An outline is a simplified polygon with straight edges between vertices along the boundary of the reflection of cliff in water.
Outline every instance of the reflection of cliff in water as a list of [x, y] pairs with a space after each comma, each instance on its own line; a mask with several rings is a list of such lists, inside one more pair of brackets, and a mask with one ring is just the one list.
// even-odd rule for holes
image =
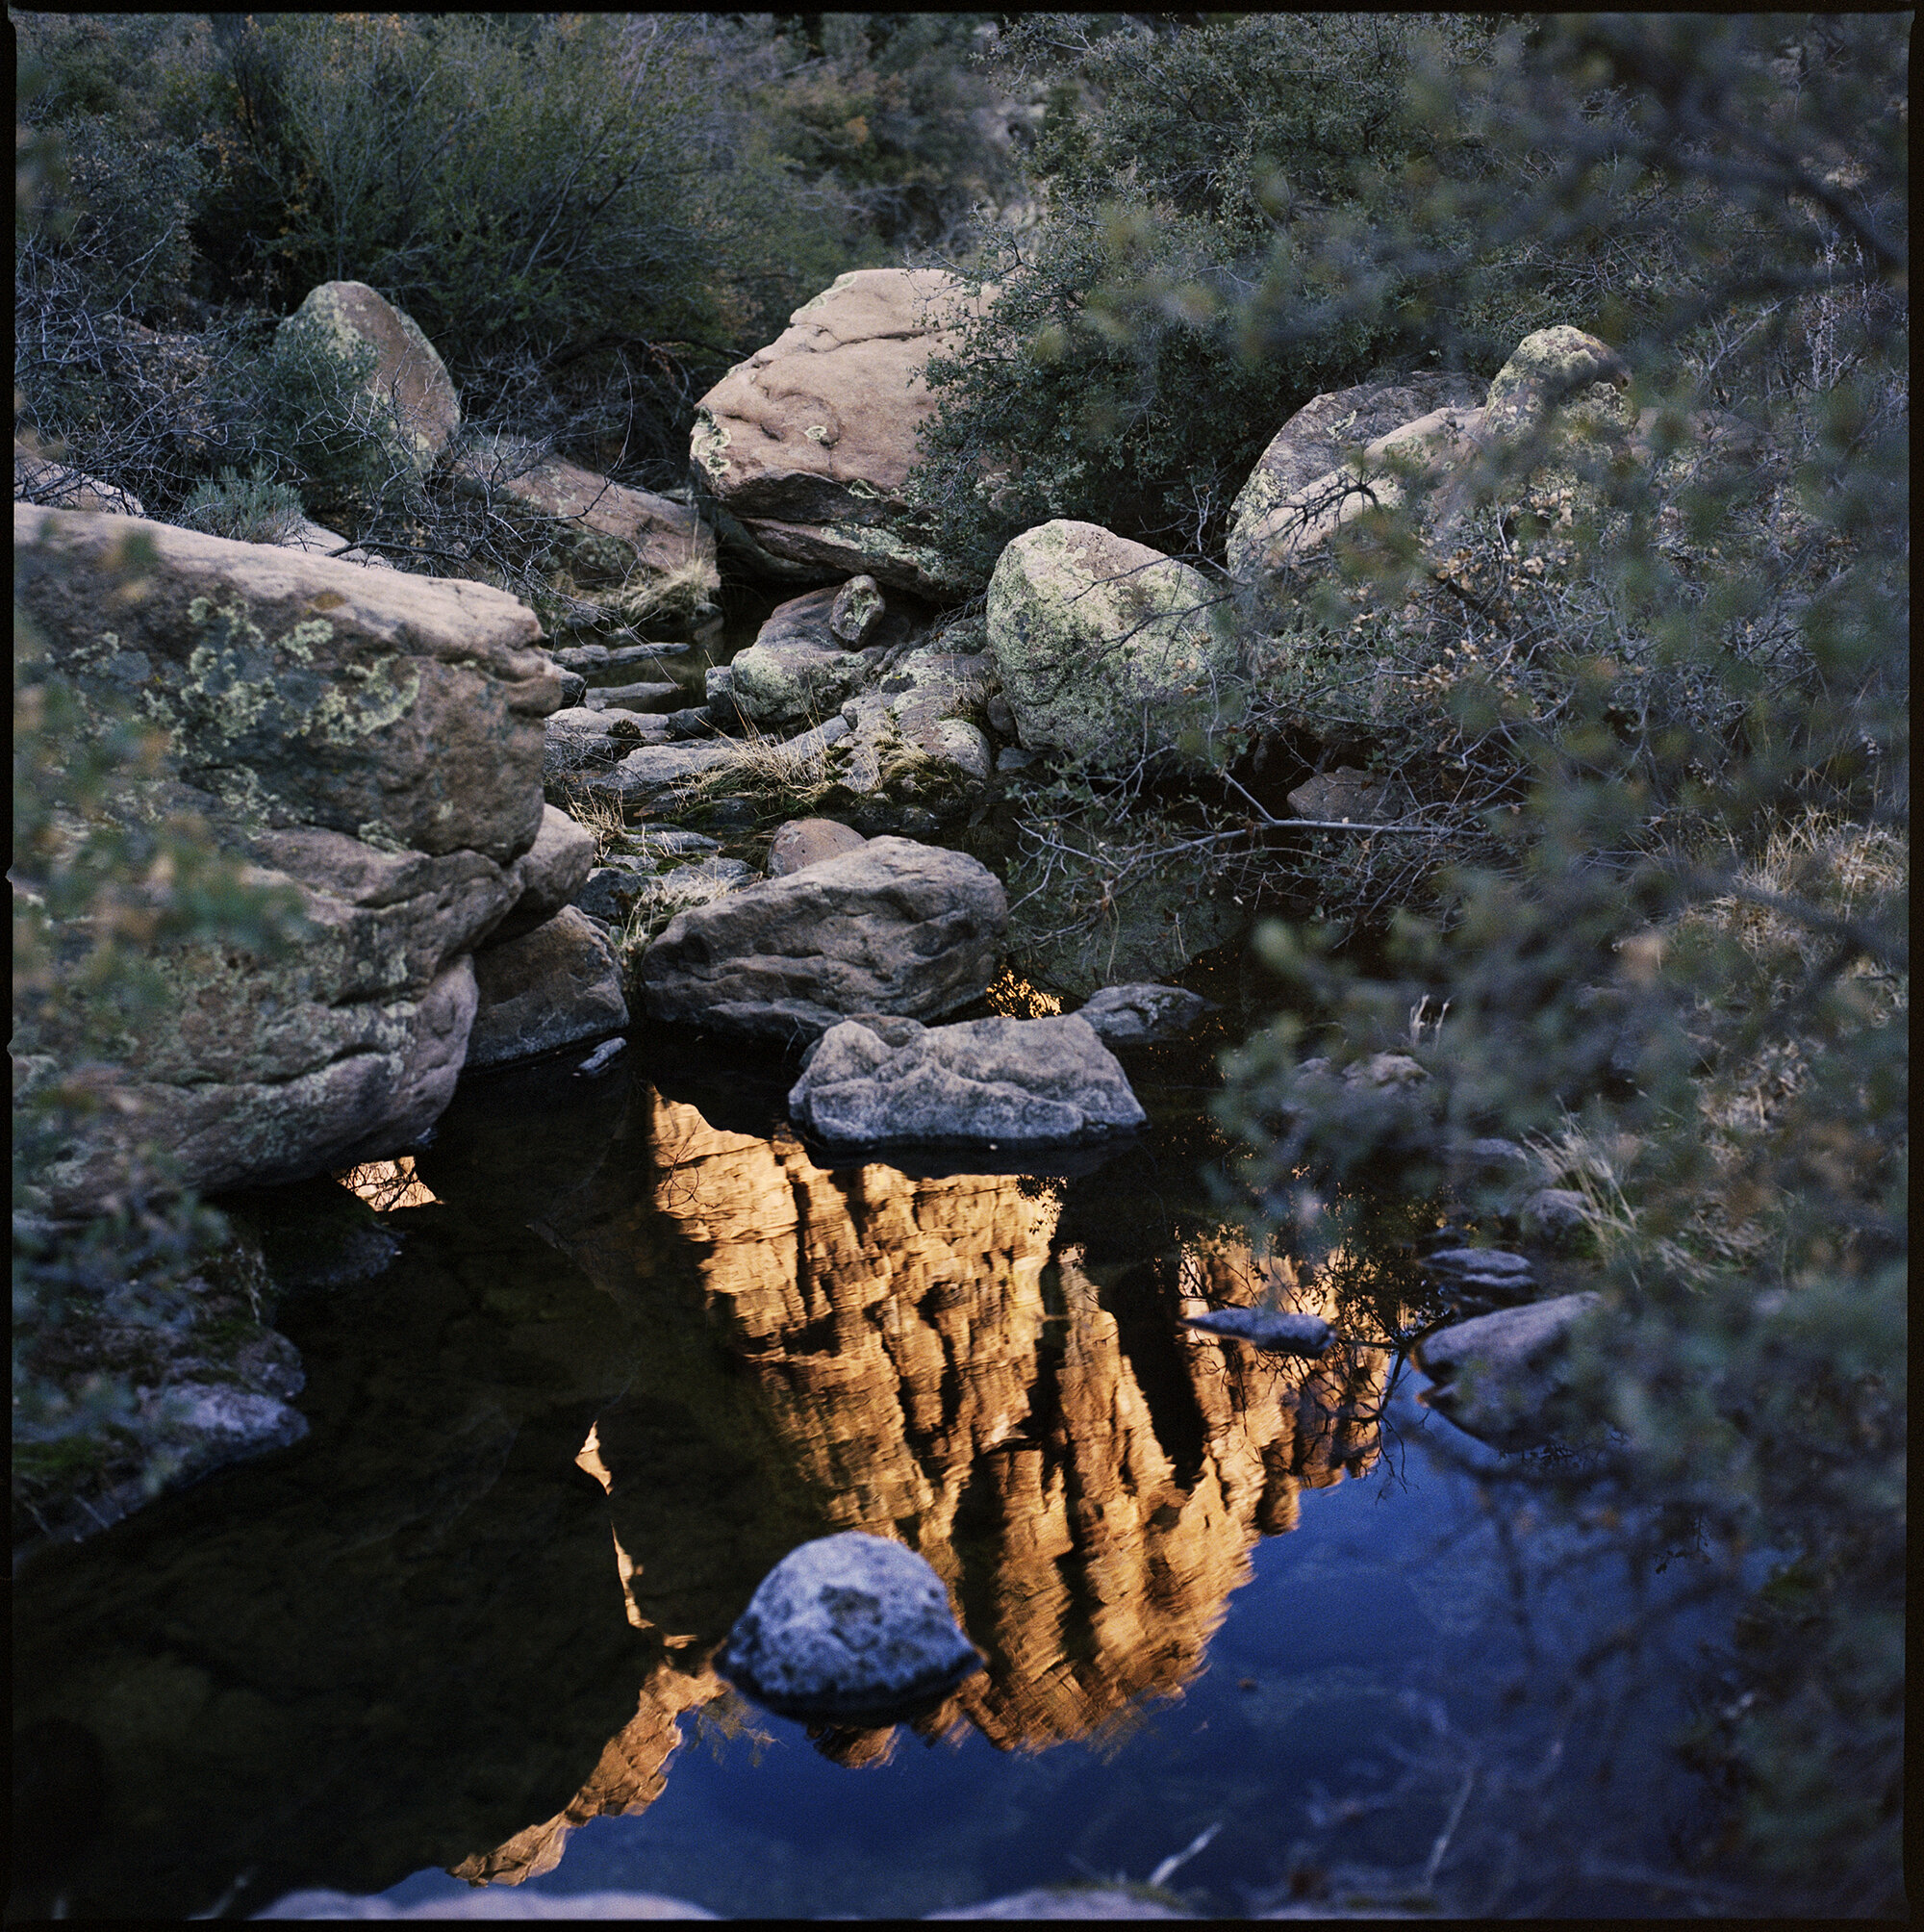
[[[1195, 1671], [1257, 1535], [1293, 1522], [1298, 1488], [1367, 1462], [1383, 1357], [1363, 1351], [1309, 1372], [1178, 1328], [1179, 1313], [1257, 1291], [1246, 1255], [1178, 1250], [1168, 1210], [1122, 1163], [1064, 1184], [979, 1175], [916, 1180], [879, 1165], [824, 1173], [787, 1135], [725, 1131], [626, 1074], [592, 1088], [536, 1074], [501, 1077], [460, 1098], [418, 1165], [426, 1204], [389, 1216], [403, 1252], [388, 1273], [289, 1301], [280, 1319], [308, 1360], [307, 1441], [165, 1499], [85, 1546], [47, 1554], [16, 1579], [16, 1726], [97, 1742], [100, 1835], [48, 1884], [79, 1917], [244, 1912], [303, 1884], [373, 1892], [430, 1863], [509, 1883], [553, 1865], [574, 1824], [654, 1801], [690, 1712], [725, 1726], [746, 1715], [706, 1663], [766, 1571], [797, 1542], [846, 1527], [901, 1537], [935, 1563], [991, 1665], [931, 1724], [966, 1721], [1018, 1749], [1098, 1733], [1141, 1696], [1176, 1692]], [[860, 1734], [821, 1741], [843, 1763], [870, 1762], [887, 1740]], [[1189, 1149], [1162, 1147], [1163, 1173], [1191, 1175]], [[297, 1189], [257, 1204], [284, 1215]]]
[[[1055, 1247], [1063, 1188], [1005, 1175], [912, 1179], [880, 1164], [825, 1172], [793, 1139], [713, 1130], [695, 1107], [652, 1096], [653, 1188], [622, 1213], [549, 1230], [591, 1277], [622, 1300], [655, 1301], [668, 1285], [699, 1302], [751, 1397], [755, 1427], [823, 1528], [898, 1536], [935, 1565], [990, 1665], [916, 1729], [972, 1723], [1001, 1747], [1031, 1748], [1096, 1734], [1145, 1696], [1176, 1694], [1197, 1669], [1257, 1536], [1293, 1527], [1300, 1487], [1325, 1485], [1375, 1460], [1374, 1412], [1388, 1362], [1381, 1350], [1339, 1349], [1323, 1364], [1281, 1361], [1177, 1326], [1177, 1316], [1274, 1290], [1287, 1307], [1316, 1302], [1230, 1242], [1091, 1269], [1079, 1246]], [[646, 1405], [619, 1404], [602, 1416], [583, 1461], [609, 1487], [617, 1562], [633, 1622], [646, 1629], [671, 1623], [691, 1583], [664, 1514], [663, 1471], [646, 1454]], [[553, 1863], [566, 1827], [605, 1812], [641, 1810], [658, 1792], [674, 1722], [646, 1695], [632, 1733], [656, 1741], [640, 1755], [620, 1740], [565, 1814], [462, 1870], [513, 1881]], [[849, 1764], [887, 1754], [883, 1737], [826, 1737], [823, 1747]], [[687, 1707], [687, 1678], [664, 1680], [674, 1712]]]

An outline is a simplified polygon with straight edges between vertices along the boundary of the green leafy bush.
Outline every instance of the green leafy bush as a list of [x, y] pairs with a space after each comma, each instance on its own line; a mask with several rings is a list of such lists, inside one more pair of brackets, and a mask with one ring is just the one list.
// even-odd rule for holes
[[[1381, 1110], [1300, 1070], [1310, 1029], [1338, 1063], [1398, 1046], [1423, 1001], [1449, 1016], [1415, 1051], [1437, 1095], [1442, 1142], [1499, 1132], [1537, 1144], [1561, 1182], [1588, 1195], [1606, 1302], [1578, 1336], [1572, 1366], [1594, 1451], [1510, 1462], [1486, 1478], [1497, 1504], [1614, 1538], [1643, 1576], [1687, 1546], [1705, 1568], [1686, 1599], [1752, 1592], [1734, 1642], [1703, 1671], [1690, 1748], [1729, 1800], [1723, 1824], [1679, 1854], [1700, 1875], [1778, 1873], [1777, 1908], [1879, 1913], [1900, 1900], [1906, 1114], [1908, 339], [1903, 295], [1902, 39], [1886, 21], [1552, 21], [1497, 61], [1478, 116], [1524, 156], [1563, 151], [1528, 194], [1413, 201], [1401, 231], [1378, 236], [1385, 271], [1464, 219], [1504, 248], [1581, 260], [1633, 161], [1657, 279], [1617, 311], [1633, 391], [1675, 449], [1689, 407], [1731, 406], [1761, 432], [1760, 461], [1592, 469], [1593, 505], [1561, 531], [1501, 519], [1522, 481], [1492, 457], [1469, 558], [1437, 558], [1415, 513], [1364, 518], [1276, 650], [1296, 667], [1271, 686], [1312, 734], [1331, 716], [1443, 833], [1415, 912], [1368, 906], [1352, 881], [1346, 926], [1370, 911], [1370, 946], [1339, 951], [1328, 924], [1269, 925], [1259, 944], [1285, 982], [1285, 1011], [1233, 1061], [1222, 1117], [1250, 1146], [1241, 1182], [1293, 1246], [1343, 1241], [1342, 1183], [1383, 1157]], [[1663, 1670], [1656, 1614], [1611, 1635], [1589, 1665]], [[1245, 322], [1291, 341], [1301, 324], [1266, 294]], [[1474, 1201], [1483, 1233], [1502, 1234], [1494, 1196]]]

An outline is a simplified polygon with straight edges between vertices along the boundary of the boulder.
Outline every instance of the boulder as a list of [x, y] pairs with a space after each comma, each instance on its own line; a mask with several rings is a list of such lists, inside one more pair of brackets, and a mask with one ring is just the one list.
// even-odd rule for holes
[[841, 751], [834, 801], [865, 834], [931, 829], [960, 815], [990, 772], [989, 743], [974, 717], [982, 711], [996, 673], [986, 653], [956, 653], [924, 645], [894, 660], [876, 684], [846, 701], [841, 712], [850, 733]]
[[1597, 337], [1568, 325], [1557, 325], [1525, 337], [1490, 385], [1484, 408], [1483, 428], [1493, 438], [1514, 439], [1543, 426], [1552, 413], [1572, 425], [1592, 419], [1626, 433], [1636, 426], [1623, 394], [1630, 385], [1630, 370], [1619, 355]]
[[583, 912], [615, 928], [638, 922], [641, 931], [650, 936], [665, 928], [675, 914], [756, 883], [756, 876], [746, 861], [716, 855], [675, 864], [664, 872], [646, 860], [620, 859], [593, 873], [574, 902]]
[[935, 1018], [981, 995], [999, 967], [1008, 910], [1002, 887], [987, 868], [966, 854], [881, 837], [853, 852], [677, 915], [643, 958], [642, 977], [650, 1017], [785, 1039], [811, 1038], [850, 1014], [873, 1013]]
[[447, 1103], [462, 1065], [477, 997], [469, 953], [523, 889], [509, 870], [541, 833], [544, 722], [560, 693], [531, 613], [509, 597], [474, 583], [431, 580], [133, 520], [15, 506], [16, 595], [85, 709], [139, 707], [164, 733], [160, 769], [132, 785], [134, 812], [194, 811], [221, 845], [251, 859], [258, 881], [294, 889], [314, 929], [296, 950], [267, 960], [235, 948], [168, 948], [153, 963], [176, 993], [143, 1019], [119, 1076], [132, 1114], [101, 1113], [50, 1177], [57, 1211], [86, 1212], [120, 1183], [138, 1142], [160, 1123], [185, 1182], [206, 1189], [266, 1184], [392, 1153], [426, 1130]]
[[1227, 560], [1233, 574], [1244, 577], [1260, 565], [1262, 545], [1258, 532], [1271, 525], [1278, 512], [1312, 485], [1343, 469], [1346, 455], [1440, 409], [1472, 410], [1482, 404], [1484, 389], [1474, 377], [1451, 372], [1429, 372], [1371, 382], [1317, 396], [1288, 419], [1265, 450], [1232, 506]]
[[837, 591], [829, 613], [829, 628], [835, 637], [852, 648], [861, 648], [886, 612], [886, 604], [881, 591], [873, 576], [858, 573]]
[[1404, 502], [1412, 477], [1435, 484], [1482, 447], [1483, 415], [1479, 410], [1449, 407], [1431, 412], [1369, 442], [1345, 464], [1273, 503], [1266, 513], [1234, 525], [1225, 552], [1229, 568], [1239, 578], [1261, 580], [1322, 548], [1342, 526], [1370, 509], [1388, 509]]
[[357, 281], [333, 281], [316, 286], [277, 330], [274, 355], [283, 362], [318, 353], [333, 358], [372, 356], [371, 366], [360, 382], [359, 415], [369, 429], [422, 475], [431, 470], [453, 439], [461, 420], [457, 393], [441, 359], [416, 322], [367, 285]]
[[580, 700], [582, 707], [596, 711], [616, 710], [641, 714], [662, 715], [678, 708], [685, 694], [682, 686], [672, 681], [655, 680], [638, 680], [627, 684], [584, 689]]
[[768, 877], [784, 877], [864, 847], [868, 842], [865, 835], [839, 822], [823, 818], [816, 817], [790, 821], [778, 828], [772, 842], [768, 859]]
[[1435, 1385], [1420, 1398], [1458, 1426], [1499, 1447], [1520, 1447], [1552, 1434], [1557, 1399], [1565, 1385], [1559, 1360], [1570, 1329], [1602, 1301], [1597, 1292], [1584, 1292], [1484, 1314], [1433, 1332], [1415, 1346], [1414, 1360]]
[[601, 710], [579, 704], [556, 711], [547, 719], [543, 759], [543, 782], [565, 779], [586, 772], [607, 769], [641, 746], [667, 742], [667, 721], [657, 717], [644, 717], [621, 710]]
[[284, 547], [373, 568], [392, 570], [396, 568], [389, 559], [361, 547], [350, 547], [347, 537], [305, 518], [282, 542]]
[[14, 498], [47, 506], [88, 512], [145, 518], [140, 500], [131, 493], [85, 473], [70, 466], [40, 455], [15, 436], [13, 447]]
[[1437, 1284], [1453, 1307], [1489, 1308], [1513, 1306], [1530, 1300], [1537, 1284], [1536, 1270], [1527, 1257], [1500, 1250], [1451, 1248], [1430, 1253], [1421, 1263], [1422, 1272]]
[[1244, 697], [1236, 681], [1237, 645], [1226, 599], [1198, 572], [1158, 552], [1086, 522], [1057, 519], [1017, 537], [1001, 553], [988, 591], [988, 642], [1023, 747], [1052, 747], [1101, 769], [1122, 770], [1176, 750], [1188, 758], [1202, 754], [1221, 724], [1240, 716]]
[[1132, 984], [1105, 987], [1091, 995], [1078, 1011], [1106, 1044], [1153, 1042], [1177, 1038], [1188, 1032], [1211, 1006], [1211, 1003], [1187, 989], [1154, 984]]
[[[649, 810], [666, 806], [700, 779], [737, 768], [750, 771], [760, 752], [736, 741], [711, 740], [699, 743], [648, 745], [622, 757], [611, 770], [588, 775], [583, 787], [590, 801], [618, 804], [624, 809]], [[809, 764], [849, 735], [849, 724], [839, 714], [778, 748], [799, 778]], [[661, 721], [663, 740], [671, 736], [667, 720]], [[657, 722], [638, 719], [638, 724]]]
[[618, 958], [610, 942], [578, 908], [568, 906], [533, 930], [478, 952], [473, 963], [479, 1000], [468, 1043], [467, 1064], [476, 1069], [536, 1055], [565, 1045], [624, 1029], [629, 1019]]
[[530, 932], [570, 902], [585, 882], [595, 858], [595, 835], [552, 804], [546, 806], [534, 845], [509, 867], [509, 879], [518, 889], [518, 897], [490, 938], [492, 945]]
[[983, 1667], [983, 1660], [956, 1624], [947, 1589], [926, 1560], [896, 1541], [860, 1532], [849, 1532], [807, 1542], [786, 1556], [763, 1581], [714, 1658], [714, 1667], [740, 1690], [781, 1716], [830, 1722], [904, 1714], [939, 1698]]
[[1132, 1130], [1147, 1119], [1121, 1067], [1086, 1021], [1076, 1015], [1022, 1020], [1001, 1016], [932, 1029], [904, 1019], [867, 1014], [832, 1027], [809, 1051], [788, 1103], [796, 1121], [823, 1140], [845, 1145], [917, 1143], [1007, 1147], [1075, 1144]]
[[1522, 1202], [1517, 1214], [1525, 1233], [1556, 1247], [1575, 1244], [1591, 1228], [1594, 1209], [1584, 1195], [1574, 1189], [1546, 1187], [1535, 1190]]
[[810, 725], [840, 710], [845, 700], [861, 685], [883, 654], [881, 648], [852, 649], [832, 628], [832, 618], [846, 586], [810, 592], [779, 605], [764, 623], [754, 641], [731, 660], [729, 687], [734, 706], [743, 719], [766, 731], [781, 733]]
[[960, 587], [942, 558], [911, 535], [901, 496], [934, 400], [922, 379], [928, 359], [956, 345], [943, 325], [977, 310], [984, 297], [939, 269], [873, 268], [849, 271], [794, 313], [786, 332], [724, 376], [698, 404], [690, 454], [708, 491], [774, 570], [802, 578], [866, 573], [884, 585], [940, 597]]
[[477, 438], [454, 460], [452, 474], [457, 491], [496, 507], [550, 548], [559, 588], [631, 622], [668, 610], [692, 611], [706, 606], [720, 588], [714, 535], [692, 506], [624, 485], [513, 438]]
[[1314, 776], [1287, 794], [1287, 803], [1295, 817], [1312, 821], [1352, 823], [1387, 822], [1393, 815], [1387, 810], [1385, 788], [1366, 773], [1351, 766], [1340, 766], [1331, 772]]

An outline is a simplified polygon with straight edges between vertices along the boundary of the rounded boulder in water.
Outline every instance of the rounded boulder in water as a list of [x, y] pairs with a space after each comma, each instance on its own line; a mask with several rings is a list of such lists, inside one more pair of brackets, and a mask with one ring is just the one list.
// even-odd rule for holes
[[982, 1659], [954, 1622], [946, 1587], [922, 1557], [888, 1538], [852, 1532], [812, 1541], [792, 1552], [764, 1579], [715, 1660], [715, 1667], [743, 1691], [778, 1715], [806, 1719], [881, 1716], [940, 1697], [982, 1666]]

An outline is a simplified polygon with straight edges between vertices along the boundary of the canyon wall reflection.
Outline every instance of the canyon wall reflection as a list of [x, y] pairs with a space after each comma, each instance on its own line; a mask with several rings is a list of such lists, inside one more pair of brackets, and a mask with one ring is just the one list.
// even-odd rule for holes
[[[646, 1184], [604, 1183], [541, 1231], [672, 1351], [724, 1348], [734, 1414], [728, 1435], [788, 1498], [783, 1519], [896, 1537], [929, 1560], [989, 1665], [914, 1729], [929, 1736], [971, 1725], [1006, 1750], [1119, 1734], [1147, 1701], [1176, 1696], [1199, 1669], [1257, 1538], [1295, 1527], [1301, 1492], [1368, 1469], [1379, 1453], [1375, 1420], [1391, 1360], [1386, 1350], [1340, 1344], [1319, 1364], [1272, 1358], [1181, 1326], [1180, 1315], [1258, 1300], [1333, 1316], [1320, 1293], [1229, 1237], [1098, 1265], [1058, 1233], [1067, 1183], [998, 1174], [913, 1178], [882, 1163], [823, 1170], [795, 1138], [718, 1130], [696, 1107], [636, 1084], [628, 1144], [647, 1138]], [[664, 1648], [642, 1687], [638, 1709], [563, 1812], [454, 1868], [473, 1881], [517, 1883], [558, 1863], [570, 1830], [595, 1817], [644, 1810], [661, 1792], [682, 1716], [727, 1693], [704, 1662], [746, 1599], [739, 1536], [709, 1554], [692, 1549], [662, 1451], [661, 1375], [601, 1412], [579, 1459], [608, 1492], [615, 1563], [631, 1625]], [[818, 1746], [851, 1767], [888, 1757], [894, 1732], [823, 1732]], [[747, 1588], [783, 1551], [769, 1545]]]

